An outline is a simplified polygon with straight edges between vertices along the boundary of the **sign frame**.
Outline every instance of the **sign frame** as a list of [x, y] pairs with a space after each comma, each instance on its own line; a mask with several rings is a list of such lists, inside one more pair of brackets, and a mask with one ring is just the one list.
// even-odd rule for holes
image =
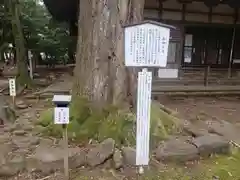
[[[123, 26], [124, 28], [123, 32], [124, 36], [123, 35], [124, 46], [123, 50], [124, 52], [124, 56], [125, 62], [124, 60], [124, 65], [128, 67], [166, 67], [167, 63], [167, 61], [163, 64], [165, 65], [160, 64], [152, 65], [143, 64], [141, 65], [137, 65], [136, 63], [133, 65], [127, 65], [127, 63], [125, 63], [129, 60], [126, 59], [126, 46], [125, 48], [126, 42], [126, 29], [128, 28], [135, 27], [143, 25], [148, 25], [146, 24], [157, 26], [160, 28], [164, 28], [169, 29], [169, 38], [167, 40], [169, 41], [167, 42], [169, 45], [170, 35], [170, 30], [173, 29], [177, 29], [173, 26], [169, 25], [158, 22], [153, 21], [149, 20], [145, 20], [147, 21], [143, 21], [139, 23], [136, 23]], [[147, 54], [146, 52], [145, 54]], [[168, 50], [168, 47], [167, 48]]]

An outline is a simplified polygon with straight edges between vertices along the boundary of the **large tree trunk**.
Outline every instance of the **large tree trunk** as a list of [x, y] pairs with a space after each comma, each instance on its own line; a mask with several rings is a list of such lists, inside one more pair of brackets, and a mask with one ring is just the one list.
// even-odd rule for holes
[[79, 27], [78, 36], [79, 34], [76, 60], [75, 75], [75, 80], [73, 88], [73, 96], [85, 96], [92, 101], [100, 108], [108, 104], [123, 105], [125, 102], [133, 104], [135, 100], [136, 82], [136, 74], [134, 70], [129, 68], [126, 68], [124, 64], [124, 48], [123, 25], [137, 22], [142, 20], [143, 16], [144, 0], [87, 0], [83, 1], [80, 1]]
[[17, 83], [21, 86], [28, 86], [30, 83], [30, 79], [28, 71], [26, 52], [27, 52], [25, 46], [23, 33], [20, 20], [20, 14], [19, 9], [20, 9], [18, 0], [8, 0], [9, 2], [9, 8], [11, 16], [12, 26], [12, 30], [15, 42], [15, 44], [17, 63], [18, 72]]

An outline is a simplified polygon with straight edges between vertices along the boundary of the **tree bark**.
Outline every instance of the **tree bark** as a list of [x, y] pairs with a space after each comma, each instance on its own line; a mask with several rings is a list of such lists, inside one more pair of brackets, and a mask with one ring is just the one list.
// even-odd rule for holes
[[124, 47], [123, 26], [127, 24], [134, 23], [141, 21], [143, 17], [144, 0], [88, 0], [84, 1], [80, 1], [80, 9], [78, 26], [79, 28], [75, 73], [75, 80], [73, 88], [73, 96], [85, 96], [92, 101], [100, 108], [108, 104], [112, 104], [120, 106], [126, 103], [132, 104], [135, 100], [136, 88], [136, 71], [125, 67], [124, 62]]
[[29, 86], [31, 81], [29, 76], [27, 62], [26, 51], [27, 53], [25, 46], [23, 33], [21, 25], [19, 8], [19, 4], [18, 0], [8, 0], [9, 2], [9, 8], [11, 16], [12, 30], [15, 42], [16, 55], [17, 61], [18, 74], [17, 79], [17, 83], [21, 86]]

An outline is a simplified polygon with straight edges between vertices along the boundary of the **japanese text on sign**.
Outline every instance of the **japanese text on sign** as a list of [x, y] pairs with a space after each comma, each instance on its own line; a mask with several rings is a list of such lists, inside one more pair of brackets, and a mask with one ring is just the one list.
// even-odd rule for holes
[[16, 82], [14, 78], [10, 79], [9, 80], [9, 92], [10, 96], [16, 96]]
[[57, 124], [69, 124], [69, 108], [67, 107], [55, 107], [54, 112], [54, 123]]
[[134, 66], [138, 67], [142, 66], [147, 67], [145, 66], [152, 67], [165, 67], [167, 62], [168, 47], [169, 43], [170, 29], [168, 28], [148, 23], [139, 25], [136, 26], [132, 26], [125, 28], [125, 65], [128, 66]]
[[143, 71], [138, 73], [138, 83], [137, 104], [137, 136], [136, 145], [136, 165], [148, 165], [149, 159], [149, 150], [150, 130], [150, 116], [151, 96], [152, 76], [152, 72], [147, 72], [146, 68]]

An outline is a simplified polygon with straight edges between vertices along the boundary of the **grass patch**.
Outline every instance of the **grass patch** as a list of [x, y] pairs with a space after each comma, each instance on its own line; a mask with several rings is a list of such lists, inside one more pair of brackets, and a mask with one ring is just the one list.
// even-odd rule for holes
[[[82, 99], [73, 104], [70, 107], [70, 122], [68, 126], [68, 131], [69, 139], [74, 141], [81, 142], [87, 142], [91, 139], [101, 141], [109, 137], [114, 139], [118, 145], [135, 145], [136, 123], [136, 115], [126, 110], [120, 110], [116, 107], [112, 106], [106, 107], [103, 111], [99, 112], [92, 108], [91, 104], [85, 99]], [[152, 145], [163, 139], [166, 139], [171, 133], [176, 131], [178, 127], [178, 119], [172, 116], [165, 112], [155, 103], [152, 103], [151, 116], [151, 143]], [[49, 136], [60, 137], [62, 136], [62, 127], [59, 125], [53, 125], [53, 108], [51, 108], [41, 113], [38, 125], [45, 127], [43, 133], [44, 134]]]
[[[236, 149], [230, 157], [224, 156], [212, 157], [211, 159], [205, 160], [200, 161], [199, 163], [187, 168], [178, 166], [170, 165], [163, 168], [165, 169], [155, 170], [146, 170], [143, 176], [137, 177], [133, 175], [133, 177], [128, 179], [137, 180], [240, 180], [240, 173], [239, 169], [240, 163], [240, 151]], [[79, 177], [73, 180], [96, 179], [100, 179], [99, 176], [101, 177], [102, 180], [115, 179], [112, 175], [106, 174], [100, 176], [98, 173], [96, 176], [95, 173], [91, 173], [89, 176]]]
[[240, 179], [240, 173], [239, 169], [240, 163], [240, 151], [235, 149], [232, 154], [231, 156], [215, 156], [209, 159], [203, 160], [202, 160], [194, 165], [190, 165], [192, 166], [187, 168], [183, 167], [171, 165], [168, 166], [163, 170], [157, 172], [151, 171], [146, 173], [140, 180], [236, 180]]

